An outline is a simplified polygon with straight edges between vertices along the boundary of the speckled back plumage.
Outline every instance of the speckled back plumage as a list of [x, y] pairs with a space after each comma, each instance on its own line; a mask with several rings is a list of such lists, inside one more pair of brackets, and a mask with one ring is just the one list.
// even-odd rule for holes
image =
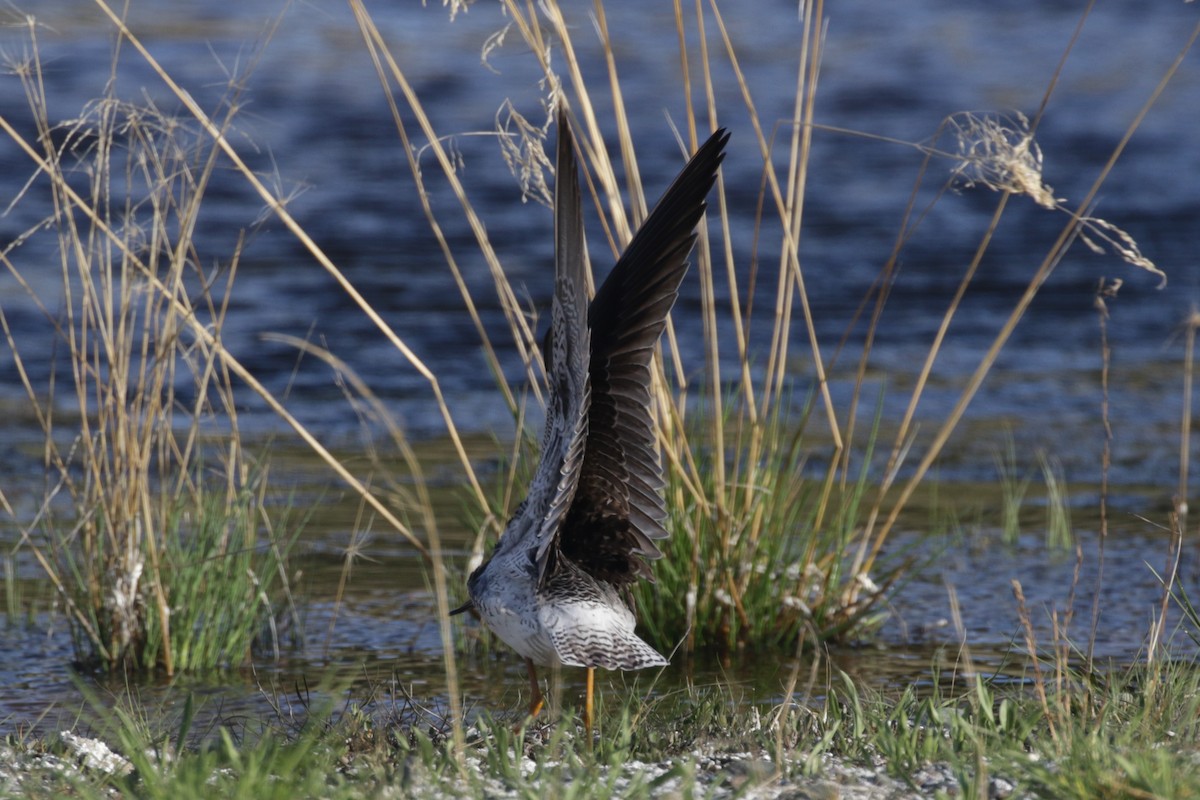
[[527, 496], [508, 525], [492, 557], [467, 580], [472, 603], [499, 638], [534, 662], [628, 670], [663, 664], [667, 661], [634, 634], [635, 619], [622, 598], [622, 588], [640, 578], [653, 580], [648, 561], [662, 556], [654, 541], [667, 537], [662, 472], [650, 408], [651, 358], [680, 285], [728, 135], [718, 130], [693, 156], [636, 234], [588, 307], [586, 287], [586, 253], [582, 217], [582, 199], [573, 143], [564, 112], [558, 118], [555, 218], [555, 291], [544, 355], [549, 391], [541, 457]]

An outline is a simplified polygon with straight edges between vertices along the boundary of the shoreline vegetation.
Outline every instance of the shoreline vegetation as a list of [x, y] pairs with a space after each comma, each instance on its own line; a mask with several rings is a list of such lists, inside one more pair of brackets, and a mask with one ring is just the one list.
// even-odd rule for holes
[[[1170, 648], [1200, 628], [1200, 617], [1177, 576], [1187, 518], [1193, 346], [1200, 317], [1186, 322], [1179, 479], [1168, 532], [1161, 595], [1136, 664], [1102, 663], [1093, 653], [1102, 600], [1097, 590], [1089, 619], [1074, 619], [1078, 576], [1046, 642], [1016, 581], [1020, 636], [1011, 649], [1024, 677], [1000, 679], [977, 669], [960, 620], [952, 674], [936, 673], [926, 686], [887, 690], [857, 685], [820, 658], [824, 649], [871, 639], [893, 590], [925, 565], [888, 547], [909, 505], [936, 501], [938, 460], [1035, 296], [1072, 246], [1167, 280], [1131, 235], [1092, 212], [1108, 174], [1200, 34], [1193, 29], [1083, 197], [1062, 199], [1044, 182], [1037, 133], [1059, 77], [1053, 74], [1036, 114], [954, 113], [917, 149], [924, 160], [914, 184], [985, 193], [995, 201], [896, 421], [882, 421], [867, 395], [875, 331], [906, 242], [929, 209], [907, 208], [893, 252], [859, 311], [868, 328], [861, 353], [832, 350], [817, 337], [799, 244], [825, 37], [831, 35], [820, 0], [800, 5], [794, 106], [776, 130], [780, 109], [760, 109], [720, 3], [676, 4], [676, 29], [662, 32], [678, 48], [687, 113], [677, 130], [681, 156], [732, 115], [753, 132], [731, 146], [762, 157], [756, 254], [735, 252], [724, 178], [716, 185], [687, 278], [700, 284], [705, 351], [703, 370], [685, 366], [671, 326], [656, 360], [652, 399], [665, 466], [671, 533], [653, 585], [634, 592], [642, 633], [662, 651], [785, 659], [806, 652], [773, 702], [746, 702], [725, 685], [662, 689], [651, 676], [600, 704], [598, 741], [585, 742], [569, 707], [528, 728], [512, 710], [480, 708], [459, 689], [461, 664], [494, 646], [482, 629], [451, 624], [462, 578], [501, 532], [537, 458], [532, 418], [543, 397], [538, 320], [509, 279], [457, 170], [454, 155], [366, 3], [349, 1], [432, 231], [519, 435], [487, 457], [501, 467], [485, 475], [437, 375], [288, 212], [288, 199], [241, 158], [235, 134], [251, 71], [233, 74], [220, 107], [206, 110], [154, 57], [154, 43], [105, 0], [93, 0], [117, 36], [108, 91], [66, 122], [50, 118], [36, 17], [24, 17], [25, 50], [4, 57], [30, 103], [20, 120], [0, 111], [0, 136], [30, 159], [6, 204], [44, 193], [54, 211], [0, 251], [0, 265], [53, 322], [61, 366], [48, 386], [37, 381], [0, 306], [0, 328], [45, 444], [46, 492], [32, 518], [18, 513], [0, 485], [0, 510], [51, 586], [81, 669], [126, 677], [128, 691], [102, 702], [80, 677], [95, 722], [50, 736], [10, 734], [0, 749], [2, 795], [104, 797], [491, 796], [532, 797], [1200, 797], [1200, 669]], [[403, 686], [264, 690], [273, 715], [197, 725], [197, 697], [180, 688], [177, 702], [151, 709], [137, 699], [138, 680], [220, 672], [282, 655], [304, 626], [293, 551], [309, 512], [272, 481], [270, 453], [251, 452], [239, 426], [237, 397], [249, 391], [287, 426], [287, 447], [302, 447], [358, 499], [362, 515], [393, 532], [422, 560], [438, 618], [446, 695], [422, 698]], [[309, 258], [303, 268], [323, 270], [425, 384], [443, 423], [464, 510], [478, 532], [469, 559], [446, 547], [445, 505], [430, 487], [431, 465], [366, 378], [321, 343], [280, 335], [271, 340], [331, 367], [348, 415], [385, 435], [354, 460], [322, 443], [223, 341], [250, 221], [231, 253], [203, 253], [194, 235], [214, 170], [238, 174]], [[540, 68], [541, 109], [502, 108], [495, 133], [514, 178], [535, 201], [553, 185], [544, 148], [557, 98], [570, 98], [586, 192], [615, 253], [647, 213], [623, 92], [617, 41], [598, 0], [587, 17], [551, 0], [536, 5], [500, 0], [504, 32], [489, 40], [481, 57], [514, 44]], [[1029, 201], [1063, 222], [1048, 252], [1028, 255], [1037, 267], [936, 429], [917, 435], [917, 410], [949, 331], [1007, 208]], [[1030, 493], [1045, 497], [1046, 546], [1085, 556], [1071, 527], [1079, 512], [1055, 454], [1041, 454], [1036, 476], [1022, 475], [1012, 450], [996, 456], [1001, 530], [1017, 537]], [[468, 259], [486, 264], [513, 349], [527, 369], [521, 382], [509, 381], [460, 267]], [[56, 240], [63, 312], [46, 308], [19, 248], [33, 236]], [[116, 95], [117, 77], [128, 59], [148, 68], [178, 101], [178, 115]], [[1096, 416], [1108, 428], [1107, 310], [1122, 281], [1105, 279], [1096, 285], [1097, 350], [1103, 367]], [[1090, 519], [1098, 520], [1100, 574], [1108, 525], [1109, 430]], [[363, 524], [346, 547], [337, 601], [370, 543]], [[461, 212], [475, 238], [471, 249], [451, 246], [438, 215]], [[856, 365], [849, 399], [831, 393], [828, 372], [836, 360]], [[583, 36], [599, 36], [604, 64], [596, 75], [576, 50]], [[431, 204], [427, 181], [445, 181], [459, 207]], [[769, 331], [767, 352], [751, 353], [750, 329]], [[8, 575], [8, 618], [22, 613]], [[466, 6], [452, 0], [447, 25]]]

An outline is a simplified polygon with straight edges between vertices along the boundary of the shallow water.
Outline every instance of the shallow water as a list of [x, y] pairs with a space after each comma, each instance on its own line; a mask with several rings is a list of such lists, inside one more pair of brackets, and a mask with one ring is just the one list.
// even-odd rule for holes
[[[1087, 631], [1095, 566], [1094, 507], [1101, 449], [1099, 328], [1091, 297], [1101, 275], [1127, 280], [1110, 307], [1113, 535], [1109, 540], [1098, 654], [1124, 661], [1138, 654], [1155, 604], [1167, 547], [1161, 530], [1177, 479], [1182, 347], [1176, 328], [1200, 299], [1196, 219], [1200, 217], [1200, 151], [1196, 146], [1200, 64], [1192, 53], [1156, 104], [1104, 185], [1096, 213], [1127, 230], [1169, 276], [1169, 284], [1077, 245], [1058, 267], [1007, 345], [938, 468], [945, 486], [997, 480], [994, 456], [1011, 434], [1022, 470], [1035, 468], [1038, 450], [1055, 454], [1071, 483], [1086, 556], [1076, 599], [1075, 631]], [[135, 28], [172, 75], [208, 109], [217, 109], [228, 71], [256, 61], [239, 121], [250, 165], [304, 191], [288, 208], [438, 377], [464, 432], [510, 439], [513, 427], [480, 355], [477, 338], [421, 213], [384, 100], [348, 9], [340, 3], [293, 4], [259, 53], [276, 2], [254, 0], [231, 6], [156, 4], [134, 11]], [[928, 140], [946, 115], [963, 109], [1035, 112], [1078, 19], [1075, 4], [924, 0], [892, 5], [848, 0], [827, 4], [829, 25], [816, 112], [821, 124], [913, 141]], [[438, 442], [444, 433], [427, 386], [278, 224], [268, 221], [245, 248], [225, 340], [273, 392], [290, 385], [289, 407], [324, 439], [348, 450], [360, 445], [358, 423], [326, 368], [260, 336], [283, 332], [322, 340], [362, 374], [418, 440]], [[435, 694], [441, 679], [440, 644], [419, 564], [403, 546], [382, 534], [373, 540], [332, 626], [331, 581], [352, 528], [354, 506], [332, 482], [284, 460], [278, 472], [333, 500], [303, 544], [313, 600], [306, 607], [307, 643], [282, 666], [261, 665], [259, 680], [282, 686], [333, 667], [377, 682], [396, 679]], [[951, 585], [978, 665], [995, 669], [1019, 628], [1009, 580], [1020, 579], [1042, 637], [1050, 630], [1045, 609], [1067, 605], [1075, 555], [1047, 555], [1039, 534], [1004, 547], [965, 534], [943, 540], [911, 539], [919, 548], [945, 547], [898, 596], [876, 647], [837, 655], [846, 670], [876, 683], [928, 680], [934, 658], [954, 660]], [[1081, 199], [1200, 16], [1194, 3], [1101, 2], [1074, 47], [1038, 132], [1048, 182], [1060, 198]], [[891, 249], [922, 158], [911, 148], [819, 129], [815, 134], [801, 251], [821, 344], [831, 353]], [[512, 44], [491, 57], [495, 73], [478, 65], [479, 46], [503, 22], [494, 4], [480, 2], [450, 25], [443, 8], [406, 3], [371, 8], [441, 133], [489, 130], [505, 96], [533, 116], [540, 97], [528, 55]], [[883, 425], [898, 421], [919, 363], [997, 200], [976, 188], [943, 196], [906, 247], [877, 338], [866, 397], [883, 396]], [[1066, 218], [1015, 199], [951, 333], [918, 413], [925, 434], [940, 423]], [[681, 164], [664, 117], [683, 119], [671, 6], [612, 0], [607, 5], [647, 193], [655, 197]], [[491, 138], [462, 135], [454, 140], [464, 164], [460, 174], [510, 276], [539, 308], [549, 301], [550, 212], [522, 199]], [[0, 727], [23, 726], [50, 708], [68, 718], [79, 708], [63, 621], [47, 611], [0, 634]], [[39, 41], [51, 118], [68, 119], [104, 90], [113, 35], [84, 0], [38, 0]], [[727, 19], [762, 116], [769, 122], [790, 115], [799, 32], [793, 5], [746, 0]], [[44, 489], [38, 437], [5, 344], [0, 352], [0, 486], [22, 520], [34, 517]], [[718, 68], [718, 98], [733, 138], [724, 173], [740, 265], [748, 265], [762, 165], [728, 68]], [[202, 261], [223, 262], [263, 205], [231, 171], [214, 177], [197, 239]], [[42, 389], [58, 354], [50, 324], [6, 270], [0, 273], [0, 303], [25, 362]], [[524, 677], [519, 662], [509, 656], [467, 659], [463, 683], [480, 702], [511, 702]], [[10, 255], [52, 315], [62, 306], [52, 237], [36, 236]], [[759, 667], [677, 664], [668, 671], [667, 686], [694, 670], [704, 681], [725, 673], [758, 697], [774, 697], [793, 664], [786, 659]], [[483, 263], [464, 258], [462, 268], [511, 380], [522, 374]], [[174, 110], [179, 105], [132, 52], [123, 54], [117, 91]], [[36, 184], [0, 218], [0, 247], [50, 213], [43, 186]], [[687, 364], [701, 366], [698, 285], [689, 281], [674, 317]], [[434, 205], [457, 253], [471, 253], [470, 232], [427, 156]], [[203, 690], [224, 708], [262, 709], [252, 681], [239, 673]], [[0, 202], [15, 199], [31, 170], [22, 153], [0, 145]], [[19, 81], [0, 78], [0, 112], [27, 136], [31, 130]], [[831, 377], [835, 398], [844, 408], [864, 327], [859, 324]], [[241, 424], [253, 440], [281, 429], [270, 412], [246, 395]], [[581, 12], [577, 41], [586, 74], [603, 83], [597, 50]], [[803, 397], [813, 377], [800, 329], [793, 345], [795, 392]], [[588, 222], [598, 274], [611, 263], [594, 219]], [[949, 173], [944, 161], [917, 198], [928, 204]], [[769, 266], [778, 244], [766, 230], [758, 255]], [[19, 553], [18, 576], [36, 582], [38, 568]], [[17, 32], [6, 30], [0, 40], [9, 54], [22, 52]], [[16, 544], [16, 527], [3, 518], [0, 542]], [[751, 345], [765, 353], [766, 328], [755, 328]]]
[[[301, 710], [305, 703], [334, 695], [362, 703], [369, 697], [402, 706], [406, 695], [428, 704], [443, 696], [446, 686], [435, 604], [427, 593], [408, 588], [420, 583], [420, 567], [414, 559], [386, 558], [370, 567], [360, 564], [340, 604], [322, 586], [339, 567], [335, 560], [309, 556], [300, 565], [309, 576], [303, 610], [305, 641], [278, 661], [259, 660], [252, 666], [198, 679], [186, 676], [155, 682], [77, 673], [70, 666], [73, 656], [62, 618], [45, 613], [0, 631], [5, 647], [0, 666], [6, 679], [0, 690], [0, 722], [5, 730], [48, 730], [93, 719], [96, 705], [106, 707], [136, 697], [160, 720], [180, 715], [185, 692], [195, 695], [200, 709], [198, 729], [215, 719], [255, 732], [263, 720], [276, 721], [274, 705]], [[1031, 677], [1019, 654], [1028, 650], [1011, 580], [1022, 585], [1038, 654], [1047, 659], [1066, 641], [1053, 636], [1069, 609], [1075, 615], [1065, 630], [1081, 653], [1090, 639], [1092, 599], [1099, 584], [1103, 599], [1093, 652], [1102, 669], [1139, 659], [1149, 625], [1161, 602], [1161, 587], [1150, 568], [1163, 572], [1168, 552], [1165, 537], [1124, 531], [1108, 540], [1103, 582], [1097, 583], [1096, 538], [1082, 536], [1078, 580], [1075, 550], [1048, 550], [1041, 538], [1027, 535], [1014, 544], [899, 536], [889, 545], [911, 554], [917, 549], [930, 560], [895, 594], [878, 634], [860, 645], [835, 647], [821, 655], [814, 692], [819, 697], [837, 669], [861, 684], [888, 690], [911, 684], [921, 691], [938, 682], [945, 687], [973, 675], [987, 676], [999, 685], [1024, 683]], [[813, 661], [775, 652], [725, 658], [675, 656], [667, 669], [634, 674], [604, 673], [598, 678], [601, 690], [661, 695], [685, 685], [721, 685], [733, 701], [779, 702], [796, 675], [801, 692], [809, 685]], [[527, 686], [523, 662], [502, 647], [490, 653], [470, 652], [458, 658], [462, 689], [470, 702], [489, 709], [518, 709]], [[562, 703], [576, 705], [583, 689], [583, 670], [561, 671]], [[1174, 637], [1174, 651], [1188, 653], [1195, 648], [1181, 632]], [[970, 645], [962, 649], [959, 625]], [[1172, 631], [1179, 615], [1170, 613]]]

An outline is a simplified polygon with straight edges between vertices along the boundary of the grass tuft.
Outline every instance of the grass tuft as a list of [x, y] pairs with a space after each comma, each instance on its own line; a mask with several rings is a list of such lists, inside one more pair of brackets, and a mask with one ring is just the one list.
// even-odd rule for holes
[[[670, 471], [667, 492], [672, 537], [662, 543], [664, 558], [654, 564], [655, 582], [634, 588], [642, 626], [650, 642], [668, 652], [683, 642], [685, 652], [716, 651], [727, 654], [747, 650], [792, 650], [802, 639], [814, 644], [868, 634], [884, 615], [881, 605], [901, 566], [884, 567], [878, 583], [853, 570], [847, 556], [861, 526], [863, 498], [872, 488], [865, 472], [854, 483], [825, 494], [819, 481], [806, 477], [810, 457], [800, 431], [779, 412], [757, 431], [744, 424], [727, 423], [723, 429], [735, 443], [725, 452], [736, 460], [727, 466], [728, 478], [723, 487], [716, 486], [715, 447], [698, 447], [703, 433], [687, 436], [687, 446], [693, 447], [693, 473], [700, 485], [686, 485], [678, 471]], [[772, 444], [758, 450], [757, 460], [750, 461], [754, 450], [736, 441], [752, 435]]]
[[[264, 469], [243, 453], [231, 378], [217, 354], [241, 250], [212, 273], [193, 235], [202, 218], [201, 204], [220, 151], [202, 134], [150, 104], [128, 104], [110, 93], [86, 106], [77, 119], [53, 126], [49, 121], [31, 22], [31, 68], [20, 73], [39, 137], [41, 173], [25, 190], [47, 192], [56, 213], [29, 236], [55, 238], [63, 311], [46, 315], [65, 354], [67, 378], [42, 381], [27, 369], [7, 320], [0, 316], [19, 376], [45, 437], [46, 496], [34, 528], [25, 529], [23, 542], [49, 576], [64, 606], [80, 662], [108, 669], [161, 670], [168, 674], [243, 663], [252, 643], [273, 619], [287, 587], [286, 552], [295, 532], [270, 512]], [[3, 252], [3, 264], [44, 311], [47, 307], [20, 262], [25, 237]], [[193, 335], [199, 325], [208, 338]]]

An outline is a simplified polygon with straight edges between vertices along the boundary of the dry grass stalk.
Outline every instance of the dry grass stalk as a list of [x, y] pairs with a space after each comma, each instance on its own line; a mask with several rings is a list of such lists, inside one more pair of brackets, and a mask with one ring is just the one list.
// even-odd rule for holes
[[1174, 504], [1181, 531], [1186, 532], [1189, 507], [1188, 492], [1190, 465], [1190, 451], [1193, 405], [1195, 358], [1195, 343], [1197, 332], [1200, 328], [1200, 311], [1194, 310], [1184, 322], [1185, 335], [1184, 376], [1182, 412], [1181, 416], [1179, 470], [1178, 486]]
[[1046, 682], [1037, 645], [1037, 638], [1030, 613], [1028, 609], [1021, 584], [1017, 579], [1011, 581], [1013, 593], [1018, 605], [1018, 613], [1025, 639], [1026, 649], [1034, 675], [1034, 688], [1039, 702], [1042, 707], [1051, 737], [1057, 741], [1059, 737], [1055, 723], [1056, 715], [1052, 713], [1050, 699], [1046, 689]]
[[[462, 709], [453, 636], [451, 628], [449, 593], [441, 537], [421, 463], [395, 416], [355, 371], [341, 359], [326, 349], [294, 337], [272, 336], [273, 340], [290, 344], [302, 352], [315, 356], [335, 370], [340, 380], [348, 382], [350, 399], [360, 398], [366, 403], [370, 420], [363, 420], [367, 428], [372, 421], [383, 424], [392, 443], [400, 454], [409, 472], [413, 494], [403, 506], [419, 519], [429, 550], [439, 625], [443, 643], [444, 666], [449, 698], [451, 733], [457, 744], [456, 752], [461, 752], [464, 740]], [[348, 549], [335, 603], [340, 604], [342, 591], [348, 578], [355, 552]]]
[[[1130, 124], [1076, 210], [1070, 212], [1071, 220], [1064, 228], [1037, 270], [1003, 326], [972, 375], [951, 412], [937, 432], [925, 455], [894, 501], [890, 512], [874, 535], [875, 541], [863, 567], [870, 569], [904, 507], [939, 455], [995, 360], [1044, 282], [1064, 256], [1071, 243], [1087, 229], [1089, 217], [1081, 210], [1090, 207], [1118, 159], [1153, 105], [1174, 76], [1186, 56], [1200, 36], [1200, 25], [1197, 26]], [[1140, 268], [1151, 269], [1143, 263], [1134, 263]], [[1004, 192], [1002, 199], [1009, 197], [1012, 193]]]
[[[262, 503], [252, 492], [250, 466], [241, 452], [229, 374], [221, 369], [216, 349], [228, 304], [213, 297], [213, 280], [199, 269], [191, 235], [216, 157], [215, 151], [195, 148], [187, 127], [151, 106], [132, 106], [108, 96], [90, 104], [79, 118], [52, 128], [36, 53], [36, 28], [30, 20], [31, 60], [21, 74], [43, 150], [40, 154], [0, 116], [0, 127], [35, 160], [53, 198], [64, 297], [63, 318], [51, 322], [66, 344], [79, 428], [64, 451], [55, 412], [54, 379], [47, 399], [26, 370], [6, 320], [4, 325], [23, 385], [45, 433], [47, 471], [60, 477], [38, 516], [50, 530], [45, 538], [26, 530], [23, 538], [62, 594], [83, 660], [94, 657], [107, 666], [160, 667], [169, 674], [197, 663], [186, 645], [190, 630], [172, 631], [173, 618], [187, 619], [197, 598], [179, 587], [172, 576], [184, 569], [207, 569], [204, 563], [177, 564], [187, 547], [174, 536], [199, 538], [203, 529], [216, 536], [204, 558], [222, 561], [236, 553], [254, 554], [257, 528], [246, 519], [246, 504]], [[219, 417], [227, 427], [228, 447], [202, 457], [201, 426]], [[61, 491], [69, 495], [76, 518], [72, 529], [50, 513], [52, 499]], [[214, 458], [222, 464], [223, 487], [196, 476], [201, 457]], [[36, 295], [9, 256], [20, 243], [4, 252], [4, 265], [36, 299]], [[239, 658], [236, 633], [228, 651], [214, 650], [198, 658]], [[175, 392], [186, 380], [193, 389], [189, 406]], [[255, 596], [237, 599], [253, 610], [261, 592], [252, 590]], [[209, 620], [214, 635], [225, 629], [226, 621]], [[70, 184], [87, 183], [86, 201]], [[230, 284], [238, 263], [235, 252], [228, 271]], [[207, 339], [190, 336], [196, 328], [205, 330]]]
[[[297, 238], [323, 269], [327, 271], [367, 316], [428, 383], [470, 484], [482, 504], [484, 495], [435, 375], [378, 314], [317, 245], [289, 212], [273, 191], [248, 167], [227, 138], [225, 133], [160, 64], [105, 0], [94, 0], [100, 9], [179, 100], [220, 150], [277, 217]], [[333, 470], [367, 501], [388, 522], [407, 535], [403, 525], [355, 478], [289, 414], [275, 401], [273, 408]], [[449, 163], [443, 147], [437, 146], [434, 151], [445, 165]], [[252, 382], [256, 392], [269, 395], [256, 380]], [[275, 399], [263, 397], [269, 404]], [[244, 380], [252, 375], [238, 375]], [[222, 359], [229, 363], [229, 358], [223, 354]]]
[[1103, 590], [1106, 548], [1108, 533], [1108, 498], [1113, 432], [1110, 421], [1109, 388], [1111, 353], [1108, 337], [1108, 302], [1116, 297], [1123, 282], [1119, 278], [1111, 282], [1102, 277], [1098, 282], [1094, 305], [1097, 312], [1100, 335], [1101, 369], [1101, 416], [1104, 438], [1101, 465], [1099, 504], [1099, 543], [1097, 557], [1097, 571], [1091, 613], [1091, 623], [1085, 660], [1088, 677], [1093, 673], [1093, 658], [1100, 617], [1100, 600]]

